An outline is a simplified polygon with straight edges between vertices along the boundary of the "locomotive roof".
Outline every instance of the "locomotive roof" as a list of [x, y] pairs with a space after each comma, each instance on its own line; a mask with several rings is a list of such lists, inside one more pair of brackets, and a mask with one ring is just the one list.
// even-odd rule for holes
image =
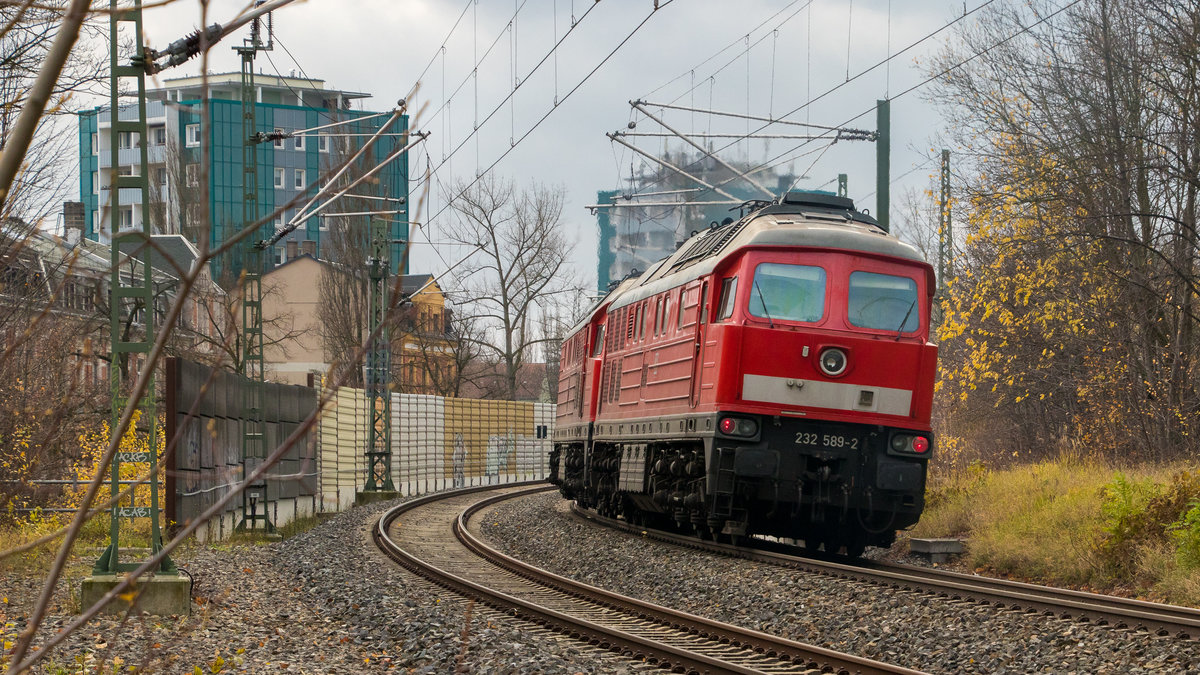
[[781, 203], [769, 204], [734, 222], [697, 232], [687, 240], [671, 255], [657, 262], [642, 274], [625, 278], [602, 299], [569, 333], [574, 333], [589, 322], [597, 309], [606, 305], [608, 312], [708, 274], [731, 252], [748, 247], [807, 247], [864, 252], [923, 263], [927, 262], [914, 247], [885, 232], [873, 218], [854, 209], [852, 200], [846, 198], [808, 193], [789, 193]]
[[[886, 233], [870, 217], [855, 211], [849, 199], [835, 197], [820, 204], [784, 202], [767, 206], [733, 223], [708, 229], [692, 236], [674, 253], [634, 279], [633, 286], [624, 282], [609, 295], [613, 300], [611, 310], [708, 274], [731, 252], [748, 247], [793, 247], [797, 246], [865, 252], [924, 263], [924, 259], [914, 247]], [[836, 206], [828, 203], [837, 198], [846, 204]]]

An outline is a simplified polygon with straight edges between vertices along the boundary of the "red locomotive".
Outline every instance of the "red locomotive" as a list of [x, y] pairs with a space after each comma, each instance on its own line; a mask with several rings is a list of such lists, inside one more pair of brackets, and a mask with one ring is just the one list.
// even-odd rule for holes
[[725, 536], [734, 541], [754, 533], [804, 540], [805, 547], [859, 556], [867, 545], [890, 546], [896, 530], [915, 524], [922, 510], [927, 466], [932, 446], [930, 419], [938, 347], [929, 342], [929, 323], [935, 284], [933, 269], [915, 249], [882, 230], [873, 218], [856, 210], [850, 199], [817, 193], [789, 192], [781, 201], [760, 207], [739, 220], [695, 234], [674, 253], [638, 276], [625, 279], [595, 306], [563, 341], [551, 478], [565, 497], [602, 513], [642, 523], [694, 528], [699, 536]]

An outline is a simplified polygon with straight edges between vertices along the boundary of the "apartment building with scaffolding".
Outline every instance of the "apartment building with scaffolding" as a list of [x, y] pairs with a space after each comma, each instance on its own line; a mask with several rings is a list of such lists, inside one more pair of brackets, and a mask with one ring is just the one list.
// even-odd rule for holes
[[[597, 218], [598, 244], [597, 288], [603, 294], [611, 283], [619, 281], [634, 270], [643, 271], [655, 262], [669, 255], [694, 232], [729, 218], [738, 219], [738, 205], [744, 201], [767, 198], [763, 192], [712, 158], [686, 152], [664, 153], [663, 159], [677, 166], [687, 167], [688, 172], [734, 196], [733, 200], [662, 167], [647, 168], [626, 178], [622, 189], [598, 191], [596, 204], [592, 206]], [[788, 173], [756, 174], [756, 180], [780, 194], [792, 184], [796, 177]]]

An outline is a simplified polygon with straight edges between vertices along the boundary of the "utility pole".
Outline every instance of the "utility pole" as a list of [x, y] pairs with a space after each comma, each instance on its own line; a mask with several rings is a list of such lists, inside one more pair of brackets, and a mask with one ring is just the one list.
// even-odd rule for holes
[[[371, 251], [368, 259], [370, 286], [369, 293], [368, 340], [365, 369], [366, 393], [369, 411], [368, 472], [364, 493], [395, 493], [395, 488], [391, 476], [391, 343], [387, 322], [390, 306], [390, 280], [392, 268], [390, 221], [385, 217], [373, 217], [371, 225]], [[371, 496], [375, 499], [385, 498], [380, 494]]]
[[[118, 0], [110, 0], [110, 180], [110, 208], [109, 215], [111, 255], [110, 282], [110, 350], [109, 373], [111, 399], [110, 432], [115, 433], [128, 400], [122, 393], [121, 362], [125, 360], [131, 373], [144, 368], [154, 369], [147, 356], [156, 340], [155, 320], [156, 313], [150, 242], [153, 231], [150, 219], [145, 84], [145, 70], [137, 65], [121, 64], [118, 55], [119, 30], [122, 24], [130, 25], [137, 41], [135, 63], [143, 57], [141, 0], [133, 0], [132, 6], [118, 8]], [[141, 563], [120, 561], [120, 533], [122, 521], [143, 517], [151, 520], [151, 556], [162, 550], [158, 482], [158, 439], [153, 372], [137, 405], [140, 415], [126, 435], [144, 438], [145, 450], [115, 453], [111, 465], [110, 494], [115, 497], [120, 491], [121, 467], [124, 462], [148, 465], [150, 504], [134, 505], [132, 496], [111, 506], [110, 543], [92, 569], [95, 575], [112, 575], [137, 569]], [[122, 195], [128, 195], [130, 190], [140, 195], [140, 230], [122, 226]], [[124, 135], [131, 147], [136, 137], [140, 167], [134, 167], [133, 175], [122, 175], [120, 168], [120, 138]], [[120, 102], [123, 80], [136, 87], [137, 103], [122, 117]], [[144, 335], [128, 339], [123, 330], [128, 317], [141, 312]], [[130, 266], [127, 285], [122, 273], [121, 242], [129, 242]], [[157, 574], [178, 575], [177, 569], [169, 558], [164, 558], [157, 568]], [[89, 584], [85, 580], [85, 600]]]
[[877, 100], [877, 169], [876, 210], [875, 217], [881, 228], [886, 232], [890, 231], [889, 223], [890, 193], [890, 102], [886, 100]]
[[[264, 412], [265, 373], [262, 304], [262, 278], [265, 250], [257, 244], [270, 234], [261, 227], [254, 235], [245, 238], [242, 247], [242, 363], [245, 382], [242, 388], [242, 466], [247, 475], [259, 467], [267, 455]], [[243, 188], [243, 214], [241, 228], [249, 227], [259, 219], [257, 145], [262, 139], [257, 133], [254, 63], [258, 51], [270, 51], [273, 47], [272, 18], [267, 14], [267, 43], [263, 43], [261, 37], [261, 20], [256, 18], [252, 21], [250, 37], [234, 49], [241, 56], [241, 88]], [[261, 520], [267, 533], [274, 533], [275, 528], [268, 515], [268, 487], [265, 478], [248, 486], [242, 493], [242, 516], [235, 530], [254, 529]], [[261, 502], [261, 514], [257, 508]]]
[[950, 187], [950, 153], [949, 149], [942, 149], [941, 154], [941, 189], [939, 206], [938, 251], [938, 297], [941, 298], [945, 293], [947, 275], [952, 274], [953, 264], [953, 234], [951, 214]]

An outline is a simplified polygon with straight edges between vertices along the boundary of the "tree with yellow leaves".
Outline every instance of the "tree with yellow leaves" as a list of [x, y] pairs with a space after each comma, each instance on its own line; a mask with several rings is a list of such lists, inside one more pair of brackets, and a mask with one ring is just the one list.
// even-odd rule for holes
[[978, 23], [963, 30], [938, 63], [960, 62], [964, 53], [986, 52], [938, 83], [970, 174], [957, 182], [967, 235], [944, 307], [941, 395], [949, 426], [987, 458], [1042, 457], [1067, 447], [1090, 453], [1155, 460], [1179, 457], [1200, 450], [1200, 394], [1196, 387], [1200, 349], [1196, 214], [1200, 192], [1200, 77], [1200, 7], [1160, 6], [1145, 0], [1096, 0], [1060, 13], [1043, 2], [989, 9]]

